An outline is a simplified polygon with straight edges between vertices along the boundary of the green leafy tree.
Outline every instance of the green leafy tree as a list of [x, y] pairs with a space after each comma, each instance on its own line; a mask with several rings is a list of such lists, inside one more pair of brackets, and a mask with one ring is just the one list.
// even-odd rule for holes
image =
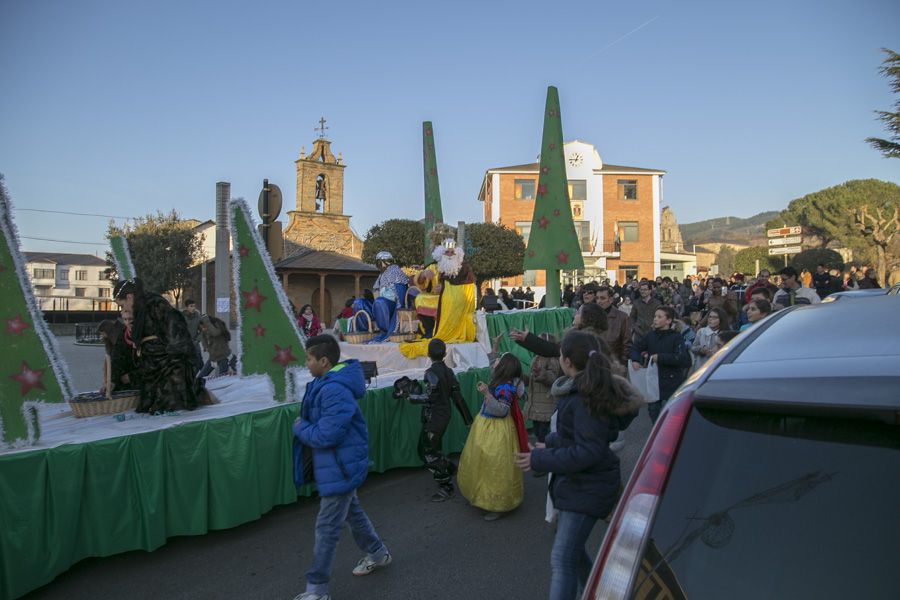
[[362, 254], [362, 260], [368, 263], [374, 263], [375, 255], [381, 251], [387, 251], [391, 253], [397, 263], [401, 266], [421, 265], [423, 249], [422, 242], [425, 234], [423, 222], [406, 219], [389, 219], [370, 228], [365, 237]]
[[[895, 112], [875, 111], [889, 133], [889, 139], [883, 139], [871, 137], [865, 140], [886, 158], [900, 158], [900, 96], [894, 103]], [[900, 54], [886, 48], [881, 48], [887, 55], [878, 71], [889, 80], [892, 91], [896, 94], [900, 94]]]
[[719, 272], [720, 276], [729, 277], [735, 270], [735, 264], [736, 250], [731, 246], [725, 244], [720, 247], [717, 257], [717, 264], [719, 268]]
[[816, 248], [806, 250], [795, 255], [790, 262], [793, 267], [799, 271], [806, 269], [811, 272], [815, 272], [817, 265], [822, 264], [827, 269], [836, 268], [834, 269], [843, 270], [844, 264], [842, 256], [834, 250], [823, 248]]
[[[182, 220], [174, 209], [168, 213], [159, 212], [136, 219], [125, 231], [110, 224], [108, 228], [108, 236], [124, 235], [129, 245], [136, 273], [144, 281], [145, 289], [159, 293], [171, 292], [178, 306], [184, 285], [190, 280], [189, 268], [204, 258], [203, 245], [203, 236], [196, 233], [190, 223]], [[110, 273], [115, 274], [115, 269], [111, 254], [107, 252], [107, 263], [111, 265]]]
[[803, 227], [804, 245], [815, 247], [844, 247], [853, 249], [854, 258], [862, 262], [874, 262], [879, 277], [883, 280], [889, 267], [897, 262], [894, 242], [898, 228], [900, 211], [900, 185], [873, 179], [853, 180], [813, 193], [792, 201], [780, 216], [768, 222], [767, 227], [772, 228], [788, 225], [799, 225]]
[[736, 253], [734, 261], [734, 270], [742, 273], [746, 275], [756, 276], [758, 273], [755, 261], [759, 260], [759, 270], [768, 269], [771, 273], [775, 272], [783, 266], [781, 257], [774, 256], [770, 256], [768, 252], [768, 247], [751, 247], [740, 250]]
[[521, 235], [514, 230], [502, 225], [491, 223], [475, 223], [466, 225], [465, 257], [475, 275], [479, 290], [482, 282], [490, 279], [516, 276], [523, 273], [523, 263], [525, 251], [525, 244]]

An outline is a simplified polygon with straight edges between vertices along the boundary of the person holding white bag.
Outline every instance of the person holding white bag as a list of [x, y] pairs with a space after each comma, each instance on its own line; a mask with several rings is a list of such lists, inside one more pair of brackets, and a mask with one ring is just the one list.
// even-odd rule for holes
[[637, 338], [630, 351], [631, 366], [633, 373], [650, 365], [656, 365], [658, 369], [659, 399], [648, 403], [648, 412], [652, 422], [655, 423], [664, 404], [685, 379], [686, 370], [691, 364], [690, 354], [684, 346], [681, 335], [672, 328], [675, 317], [674, 309], [669, 306], [661, 306], [656, 309], [652, 323], [652, 329], [643, 337]]

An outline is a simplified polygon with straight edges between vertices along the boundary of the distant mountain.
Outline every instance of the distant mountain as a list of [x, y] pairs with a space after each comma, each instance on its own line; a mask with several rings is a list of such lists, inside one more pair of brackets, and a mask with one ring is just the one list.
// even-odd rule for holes
[[765, 227], [766, 222], [776, 217], [780, 211], [768, 211], [746, 218], [728, 216], [679, 225], [683, 239], [686, 245], [714, 242], [732, 242], [750, 245], [758, 243], [765, 245], [766, 232]]

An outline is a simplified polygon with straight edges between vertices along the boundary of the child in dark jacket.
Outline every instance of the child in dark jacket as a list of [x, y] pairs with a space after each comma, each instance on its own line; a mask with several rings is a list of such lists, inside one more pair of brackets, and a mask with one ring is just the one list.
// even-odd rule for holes
[[687, 370], [691, 363], [691, 357], [684, 344], [682, 336], [672, 328], [675, 317], [674, 308], [667, 306], [661, 306], [655, 312], [651, 331], [641, 338], [637, 339], [630, 352], [633, 370], [638, 370], [651, 364], [658, 365], [659, 400], [648, 404], [648, 412], [652, 422], [656, 421], [664, 404], [686, 378]]
[[298, 419], [294, 422], [294, 479], [298, 486], [310, 483], [303, 455], [311, 450], [312, 472], [321, 500], [315, 527], [315, 540], [312, 565], [306, 573], [307, 589], [294, 600], [328, 600], [327, 592], [337, 545], [344, 522], [348, 523], [358, 547], [366, 553], [353, 570], [353, 575], [362, 576], [389, 564], [392, 558], [359, 502], [356, 492], [366, 478], [368, 467], [368, 440], [367, 427], [358, 404], [365, 392], [365, 383], [361, 366], [357, 360], [340, 361], [340, 347], [333, 337], [324, 334], [308, 339], [306, 347], [306, 366], [315, 379], [307, 385]]
[[625, 379], [613, 374], [610, 361], [600, 350], [598, 341], [591, 335], [575, 331], [567, 334], [561, 345], [560, 364], [565, 375], [554, 384], [554, 395], [558, 396], [556, 431], [549, 433], [544, 444], [537, 444], [530, 452], [518, 453], [516, 463], [525, 471], [532, 469], [551, 473], [550, 496], [554, 507], [558, 512], [558, 524], [551, 555], [550, 598], [554, 600], [575, 599], [578, 587], [586, 583], [592, 562], [584, 546], [596, 521], [609, 515], [615, 506], [621, 482], [619, 458], [608, 448], [610, 418], [629, 420], [635, 416], [642, 402], [639, 392]]

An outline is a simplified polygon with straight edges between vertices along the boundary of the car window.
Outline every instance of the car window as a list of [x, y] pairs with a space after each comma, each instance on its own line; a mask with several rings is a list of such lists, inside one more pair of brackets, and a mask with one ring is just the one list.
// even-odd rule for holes
[[[876, 322], [864, 310], [867, 305], [839, 302], [826, 307], [796, 310], [786, 318], [778, 320], [765, 330], [765, 334], [756, 339], [733, 360], [737, 363], [793, 360], [801, 357], [810, 359], [851, 356], [875, 356], [900, 354], [900, 318], [891, 318]], [[856, 321], [855, 327], [865, 330], [866, 334], [848, 335], [839, 327], [843, 320], [851, 317]]]
[[896, 557], [900, 555], [900, 521], [897, 510], [900, 505], [900, 427], [873, 421], [762, 414], [696, 407], [692, 410], [655, 518], [634, 591], [634, 598], [744, 599], [775, 598], [896, 598]]

